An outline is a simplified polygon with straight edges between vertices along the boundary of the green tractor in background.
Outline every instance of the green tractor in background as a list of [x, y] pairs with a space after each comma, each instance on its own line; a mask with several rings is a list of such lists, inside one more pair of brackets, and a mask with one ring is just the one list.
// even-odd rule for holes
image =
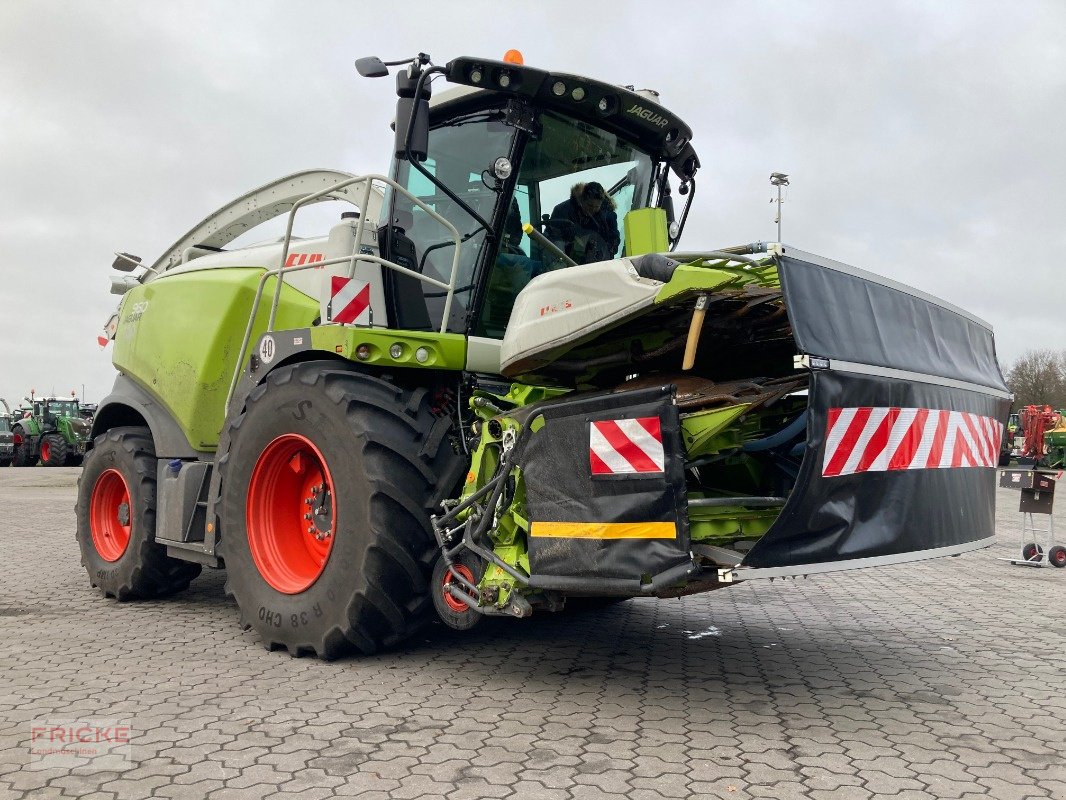
[[16, 409], [12, 425], [14, 442], [13, 465], [18, 467], [35, 466], [38, 462], [47, 467], [80, 466], [89, 440], [90, 424], [81, 417], [78, 399], [74, 397], [33, 397], [29, 398], [25, 398], [27, 405]]

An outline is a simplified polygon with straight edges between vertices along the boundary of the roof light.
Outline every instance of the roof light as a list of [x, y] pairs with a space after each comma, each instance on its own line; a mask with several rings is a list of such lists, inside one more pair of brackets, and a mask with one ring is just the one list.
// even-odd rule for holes
[[524, 59], [520, 51], [516, 49], [509, 49], [504, 55], [503, 62], [518, 65], [524, 65]]
[[472, 83], [477, 84], [481, 82], [483, 75], [481, 66], [476, 66], [471, 69], [470, 75], [470, 79]]
[[499, 86], [502, 88], [506, 88], [510, 85], [511, 81], [510, 76], [507, 72], [504, 72], [499, 75], [498, 80]]
[[579, 86], [579, 87], [574, 88], [571, 94], [573, 100], [578, 101], [583, 100], [586, 94], [585, 89]]
[[564, 95], [566, 91], [566, 85], [561, 81], [557, 81], [552, 85], [552, 90], [553, 94], [560, 97]]

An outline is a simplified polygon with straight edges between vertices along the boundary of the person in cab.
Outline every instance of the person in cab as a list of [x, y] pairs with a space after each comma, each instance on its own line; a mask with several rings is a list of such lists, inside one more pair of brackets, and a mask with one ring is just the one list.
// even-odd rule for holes
[[584, 264], [612, 259], [618, 254], [620, 239], [614, 203], [599, 182], [593, 182], [574, 184], [569, 198], [554, 207], [544, 234], [577, 263]]

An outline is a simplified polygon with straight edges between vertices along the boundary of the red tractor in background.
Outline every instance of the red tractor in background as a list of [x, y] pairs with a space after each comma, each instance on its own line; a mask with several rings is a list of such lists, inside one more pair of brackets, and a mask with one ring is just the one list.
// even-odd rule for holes
[[1021, 457], [1025, 459], [1032, 459], [1032, 464], [1040, 466], [1062, 466], [1066, 433], [1066, 415], [1061, 411], [1057, 411], [1048, 405], [1032, 405], [1022, 408], [1021, 419], [1024, 441]]

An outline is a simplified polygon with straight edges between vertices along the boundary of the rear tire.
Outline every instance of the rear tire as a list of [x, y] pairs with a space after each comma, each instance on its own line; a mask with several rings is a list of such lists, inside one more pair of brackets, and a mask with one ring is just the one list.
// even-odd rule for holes
[[99, 587], [105, 595], [122, 601], [138, 598], [157, 598], [183, 590], [200, 572], [201, 566], [169, 557], [164, 548], [154, 542], [156, 506], [156, 458], [149, 428], [119, 426], [96, 438], [96, 445], [86, 456], [84, 469], [79, 479], [77, 506], [77, 537], [84, 566], [94, 587]]
[[239, 604], [242, 627], [255, 629], [268, 648], [285, 647], [291, 655], [315, 654], [330, 660], [355, 649], [368, 654], [405, 640], [433, 617], [429, 578], [438, 553], [428, 515], [459, 482], [465, 463], [452, 449], [450, 417], [431, 414], [426, 389], [404, 390], [380, 379], [317, 361], [278, 368], [250, 394], [244, 412], [227, 428], [228, 449], [217, 464], [222, 482], [221, 537], [228, 578], [226, 588]]
[[24, 432], [17, 428], [14, 432], [15, 447], [12, 462], [13, 466], [18, 467], [27, 467], [36, 465], [36, 460], [33, 456], [33, 448], [31, 438]]
[[54, 433], [43, 435], [41, 442], [40, 449], [41, 462], [43, 466], [50, 467], [60, 467], [66, 464], [68, 456], [68, 447], [66, 442], [61, 435]]

